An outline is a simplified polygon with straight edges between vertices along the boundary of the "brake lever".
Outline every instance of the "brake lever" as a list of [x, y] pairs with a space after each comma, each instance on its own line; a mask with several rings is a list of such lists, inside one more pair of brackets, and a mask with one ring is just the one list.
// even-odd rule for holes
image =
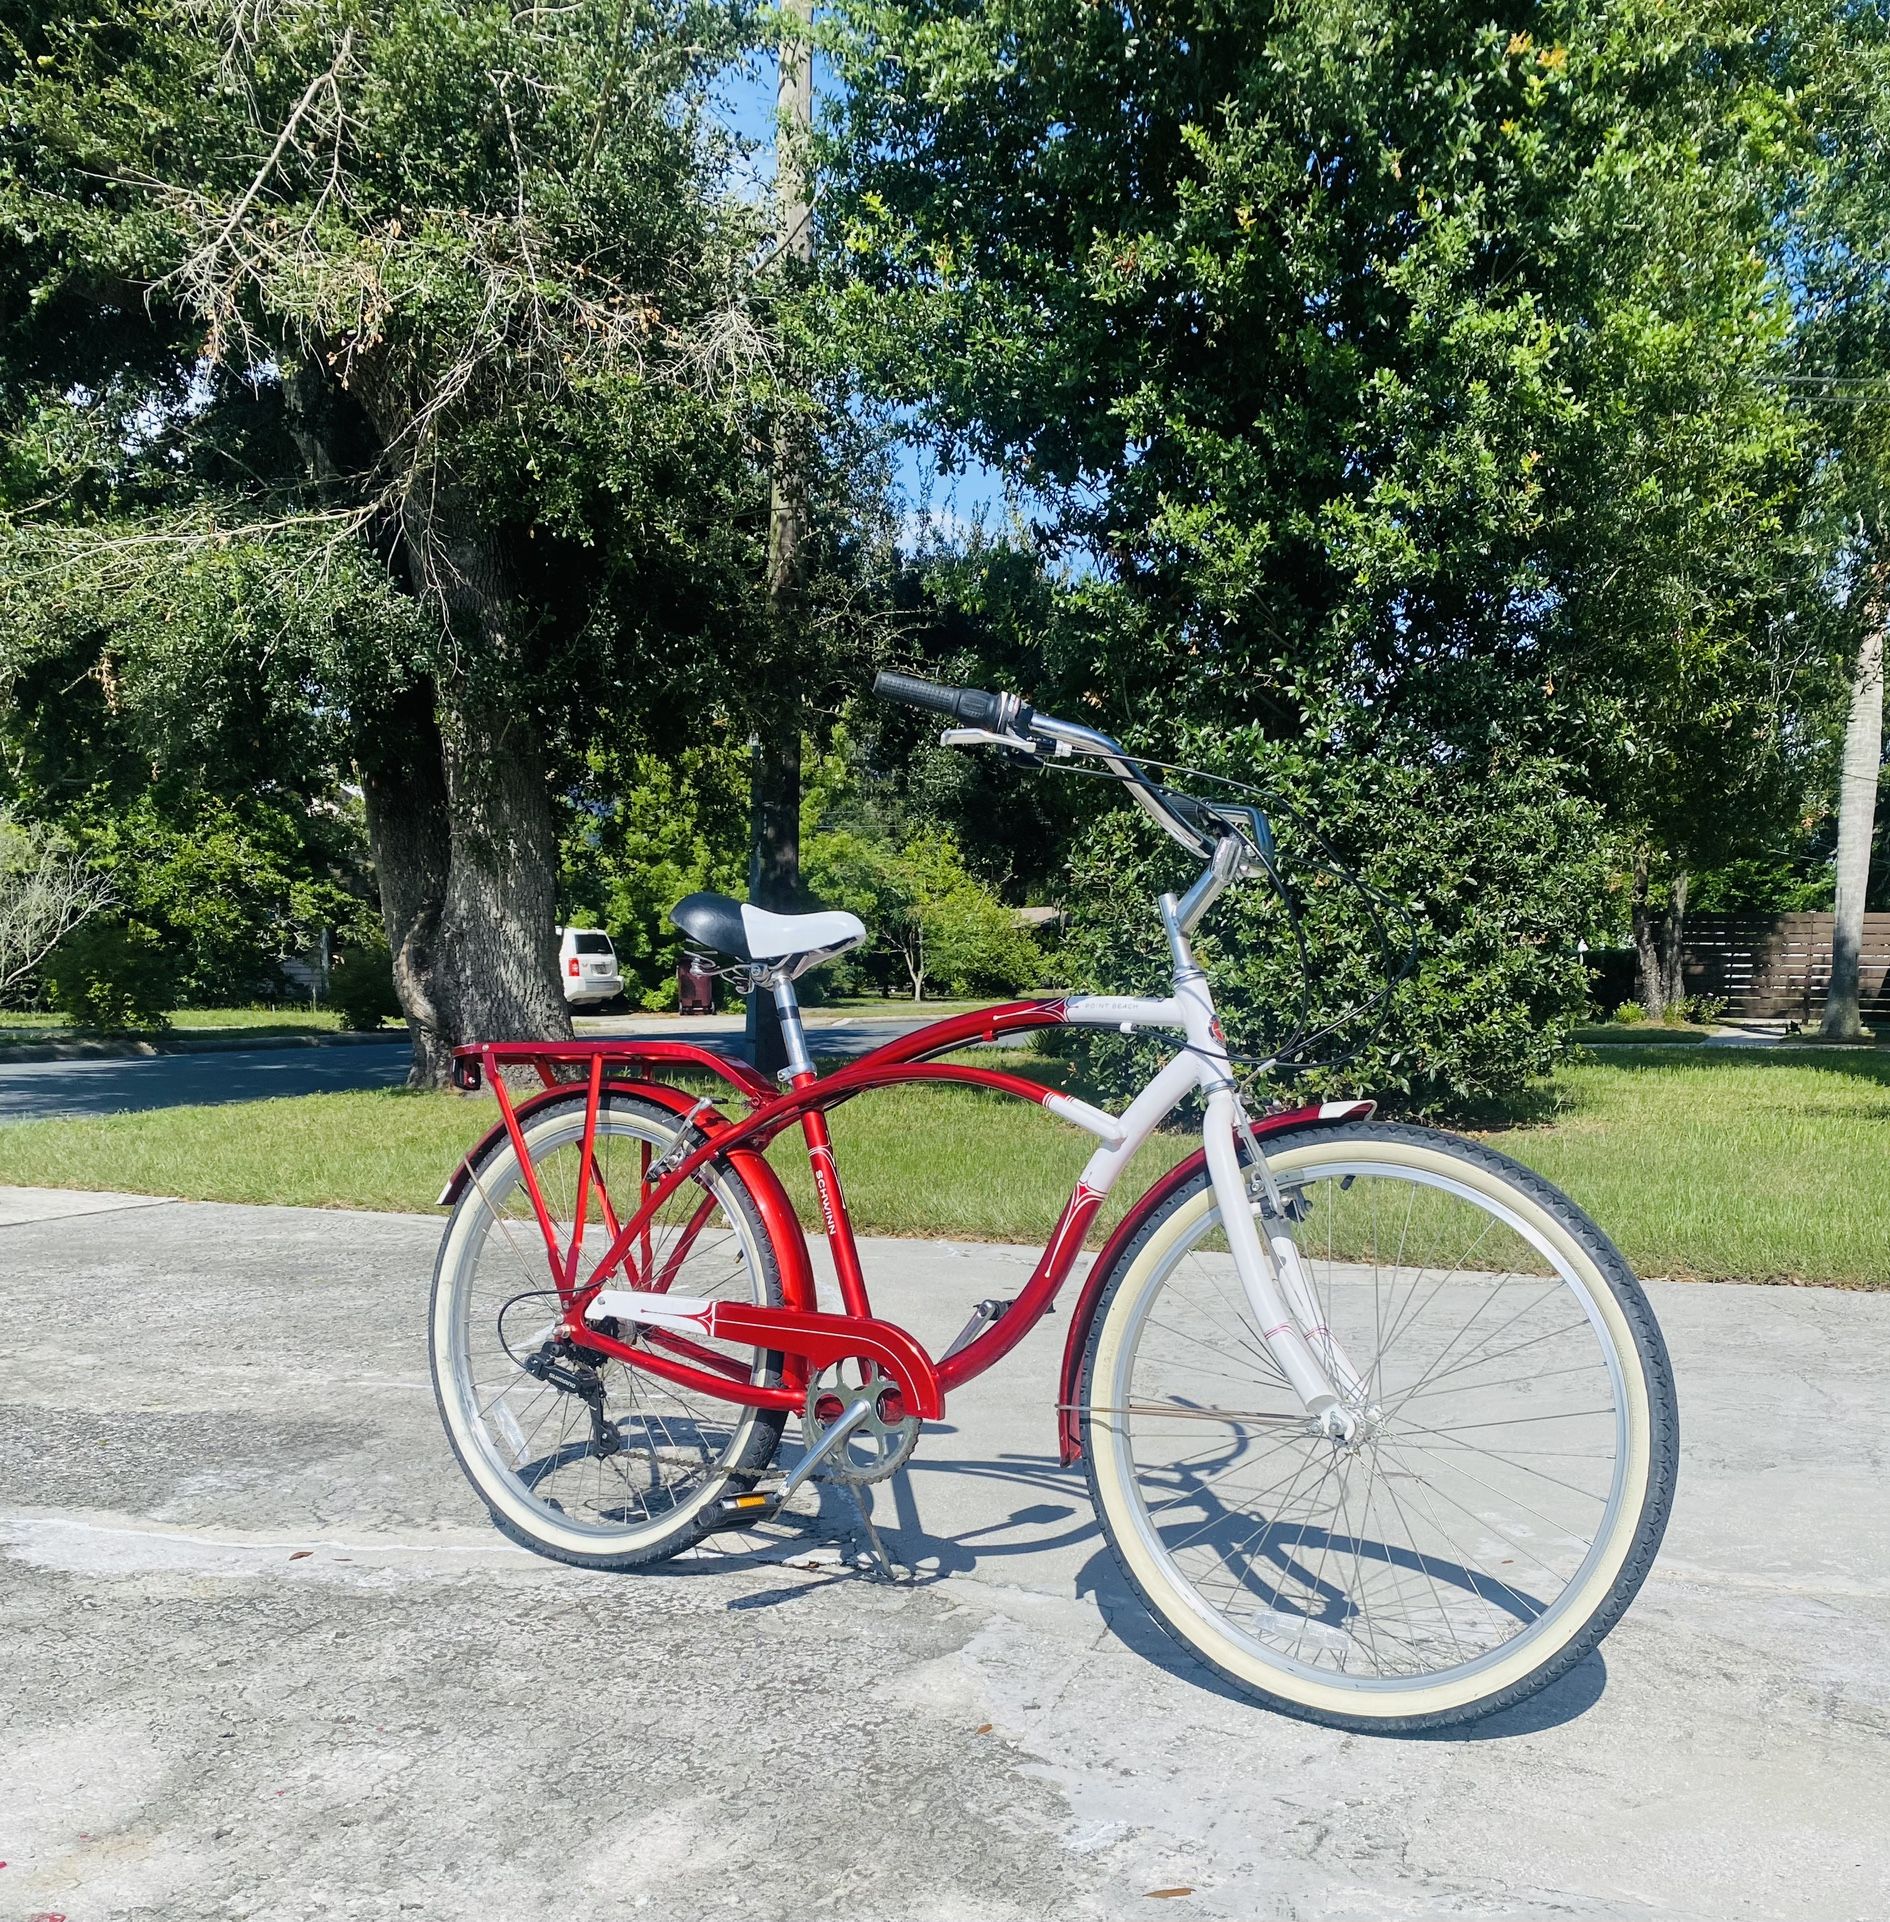
[[979, 728], [954, 728], [945, 730], [940, 734], [940, 745], [950, 747], [993, 746], [1027, 759], [1040, 760], [1047, 756], [1067, 757], [1070, 751], [1067, 744], [1051, 742]]
[[1257, 859], [1262, 870], [1277, 879], [1275, 843], [1269, 819], [1258, 807], [1222, 802], [1206, 803], [1211, 812], [1227, 825]]

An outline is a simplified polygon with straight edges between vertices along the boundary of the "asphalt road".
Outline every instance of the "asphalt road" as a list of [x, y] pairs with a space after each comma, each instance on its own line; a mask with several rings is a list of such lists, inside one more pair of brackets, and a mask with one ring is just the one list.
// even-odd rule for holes
[[[1681, 1382], [1685, 1452], [1680, 1501], [1657, 1572], [1601, 1654], [1543, 1696], [1463, 1739], [1373, 1740], [1314, 1730], [1229, 1697], [1150, 1628], [1095, 1532], [1082, 1477], [1055, 1465], [1051, 1405], [1061, 1317], [1037, 1328], [1004, 1368], [961, 1392], [877, 1507], [908, 1578], [892, 1586], [859, 1573], [850, 1502], [810, 1490], [804, 1515], [657, 1573], [597, 1577], [536, 1559], [497, 1538], [447, 1456], [427, 1385], [422, 1323], [434, 1221], [0, 1190], [0, 1915], [476, 1918], [478, 1922], [1107, 1917], [1883, 1918], [1890, 1903], [1890, 1380], [1882, 1366], [1890, 1298], [1809, 1288], [1657, 1287]], [[879, 1302], [936, 1346], [980, 1295], [1015, 1292], [1024, 1251], [880, 1241], [865, 1248]]]
[[[401, 1085], [407, 1072], [410, 1051], [404, 1038], [384, 1044], [249, 1049], [136, 1057], [0, 1063], [0, 1121], [79, 1116]], [[741, 1023], [724, 1017], [686, 1022], [628, 1018], [583, 1023], [584, 1033], [698, 1040], [720, 1051], [740, 1053]], [[810, 1047], [818, 1056], [847, 1057], [860, 1054], [918, 1026], [922, 1020], [836, 1020], [809, 1022]]]
[[0, 1121], [80, 1116], [399, 1085], [407, 1073], [410, 1050], [405, 1038], [386, 1044], [249, 1049], [127, 1058], [98, 1058], [0, 1064]]

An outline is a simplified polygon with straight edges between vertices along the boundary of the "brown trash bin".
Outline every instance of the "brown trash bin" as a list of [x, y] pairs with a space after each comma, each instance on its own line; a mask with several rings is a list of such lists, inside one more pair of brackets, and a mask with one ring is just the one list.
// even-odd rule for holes
[[715, 1013], [715, 978], [711, 964], [701, 957], [685, 953], [678, 961], [678, 1004], [681, 1015], [709, 1015]]

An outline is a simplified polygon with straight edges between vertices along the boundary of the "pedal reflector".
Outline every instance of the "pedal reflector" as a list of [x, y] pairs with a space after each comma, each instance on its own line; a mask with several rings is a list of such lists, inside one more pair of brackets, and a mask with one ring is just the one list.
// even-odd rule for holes
[[770, 1518], [779, 1508], [779, 1497], [772, 1493], [751, 1492], [723, 1497], [708, 1512], [703, 1523], [703, 1532], [711, 1533], [723, 1530], [746, 1528]]

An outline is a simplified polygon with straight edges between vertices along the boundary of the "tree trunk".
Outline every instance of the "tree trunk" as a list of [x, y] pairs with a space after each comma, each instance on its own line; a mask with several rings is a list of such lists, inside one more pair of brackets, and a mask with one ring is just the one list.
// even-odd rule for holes
[[439, 608], [462, 668], [437, 683], [435, 712], [444, 869], [428, 984], [431, 1004], [427, 1048], [416, 1047], [412, 1084], [442, 1086], [450, 1070], [450, 1047], [484, 1039], [569, 1039], [572, 1030], [556, 964], [557, 838], [541, 731], [531, 710], [511, 691], [531, 681], [497, 547], [453, 486], [443, 478], [410, 494], [402, 509], [401, 536], [414, 589]]
[[1673, 1008], [1684, 1000], [1683, 946], [1690, 876], [1684, 870], [1676, 869], [1670, 879], [1667, 910], [1663, 920], [1660, 937], [1663, 1010]]
[[1650, 1019], [1660, 1020], [1665, 1010], [1661, 961], [1657, 939], [1656, 918], [1650, 896], [1651, 851], [1644, 847], [1636, 850], [1632, 877], [1631, 918], [1632, 939], [1636, 953], [1641, 1006]]
[[557, 972], [556, 908], [557, 840], [542, 742], [536, 721], [519, 707], [460, 688], [442, 690], [440, 715], [451, 862], [440, 920], [440, 1000], [447, 1027], [456, 1042], [522, 1038], [569, 1038], [573, 1030]]
[[1879, 563], [1871, 571], [1865, 629], [1857, 662], [1846, 729], [1840, 785], [1834, 932], [1830, 976], [1821, 1029], [1826, 1038], [1856, 1040], [1865, 1036], [1861, 1015], [1859, 969], [1863, 921], [1870, 870], [1882, 743], [1885, 626], [1890, 623], [1890, 563]]
[[451, 1041], [436, 997], [435, 974], [440, 952], [440, 922], [449, 872], [449, 834], [445, 783], [431, 685], [420, 683], [400, 694], [389, 713], [365, 723], [357, 757], [384, 926], [392, 958], [395, 989], [412, 1038], [413, 1056], [409, 1086], [442, 1086], [450, 1070]]
[[[444, 1086], [454, 1045], [493, 1038], [562, 1039], [572, 1034], [556, 963], [557, 838], [540, 725], [511, 692], [534, 681], [501, 548], [452, 474], [436, 469], [417, 477], [377, 540], [415, 598], [440, 615], [457, 669], [434, 684], [416, 684], [382, 713], [363, 712], [357, 731], [358, 757], [396, 989], [415, 1044], [409, 1085]], [[311, 472], [323, 479], [358, 469], [413, 431], [413, 398], [391, 364], [369, 353], [354, 360], [351, 386], [345, 395], [314, 358], [290, 372], [285, 385], [291, 427]]]
[[[802, 566], [801, 552], [806, 512], [804, 452], [791, 429], [777, 433], [768, 544], [767, 583], [778, 638], [788, 641], [769, 689], [772, 699], [767, 720], [758, 728], [751, 766], [751, 833], [749, 897], [757, 905], [780, 913], [800, 907], [799, 826], [801, 774], [801, 691], [796, 674], [784, 665], [799, 653], [792, 644]], [[785, 10], [792, 25], [780, 44], [777, 93], [776, 182], [780, 212], [780, 250], [786, 261], [805, 267], [812, 259], [811, 201], [808, 171], [812, 113], [811, 0], [787, 0]], [[777, 1074], [786, 1064], [786, 1051], [772, 997], [759, 991], [749, 995], [745, 1029], [750, 1059], [762, 1073]]]

